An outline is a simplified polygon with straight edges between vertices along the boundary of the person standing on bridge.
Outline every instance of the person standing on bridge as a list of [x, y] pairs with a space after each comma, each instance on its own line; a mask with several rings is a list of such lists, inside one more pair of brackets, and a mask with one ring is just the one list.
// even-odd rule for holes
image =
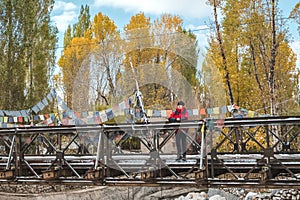
[[[183, 130], [177, 129], [175, 135], [177, 151], [177, 157], [176, 161], [180, 161], [181, 160], [186, 161], [186, 152], [187, 148], [186, 141], [186, 135], [184, 132], [187, 130]], [[179, 101], [177, 105], [177, 106], [176, 110], [171, 113], [169, 118], [169, 122], [180, 122], [188, 119], [189, 116], [184, 103], [183, 101]]]

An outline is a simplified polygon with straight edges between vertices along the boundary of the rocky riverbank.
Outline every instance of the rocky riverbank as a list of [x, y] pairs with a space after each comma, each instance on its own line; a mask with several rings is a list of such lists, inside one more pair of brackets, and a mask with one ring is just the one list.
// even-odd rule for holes
[[63, 199], [72, 200], [87, 200], [102, 199], [109, 200], [120, 199], [133, 200], [137, 199], [150, 200], [191, 200], [195, 199], [200, 200], [262, 200], [300, 200], [300, 191], [294, 189], [286, 190], [248, 190], [233, 188], [221, 190], [222, 189], [210, 189], [207, 191], [202, 191], [196, 188], [168, 187], [123, 187], [101, 186], [95, 187], [64, 185], [32, 185], [10, 184], [0, 184], [0, 200], [7, 200], [11, 199], [18, 200], [65, 200]]
[[186, 195], [186, 196], [182, 195], [179, 197], [174, 199], [177, 200], [300, 200], [300, 191], [295, 189], [279, 190], [262, 190], [254, 192], [252, 191], [247, 191], [243, 189], [233, 188], [224, 190], [214, 189], [210, 189], [207, 194], [203, 192], [197, 193], [193, 192]]
[[98, 199], [113, 200], [117, 199], [120, 200], [124, 199], [128, 200], [141, 199], [146, 200], [169, 199], [174, 199], [182, 195], [186, 195], [192, 192], [200, 193], [201, 191], [196, 188], [189, 188], [155, 187], [117, 187], [107, 186], [89, 187], [67, 186], [43, 185], [22, 185], [4, 184], [0, 184], [0, 200], [7, 200], [11, 199], [18, 200], [64, 200], [93, 200]]

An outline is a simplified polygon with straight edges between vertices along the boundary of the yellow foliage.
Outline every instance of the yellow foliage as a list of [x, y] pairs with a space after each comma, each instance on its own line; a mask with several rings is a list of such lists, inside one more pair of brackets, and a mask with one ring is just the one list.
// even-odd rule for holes
[[70, 43], [70, 45], [65, 48], [61, 57], [58, 62], [58, 64], [62, 71], [63, 75], [63, 82], [65, 86], [66, 98], [68, 106], [72, 107], [72, 96], [74, 79], [76, 76], [81, 64], [92, 49], [94, 46], [93, 42], [90, 39], [82, 37], [80, 38], [73, 38]]

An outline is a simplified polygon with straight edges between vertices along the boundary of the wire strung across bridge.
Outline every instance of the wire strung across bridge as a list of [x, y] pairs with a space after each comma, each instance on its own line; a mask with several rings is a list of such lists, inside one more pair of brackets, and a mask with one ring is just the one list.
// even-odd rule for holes
[[[137, 185], [152, 186], [172, 185], [177, 186], [193, 186], [204, 189], [216, 187], [265, 188], [300, 188], [300, 164], [299, 149], [300, 117], [296, 116], [252, 118], [216, 120], [212, 119], [189, 121], [179, 123], [157, 122], [134, 124], [103, 124], [71, 126], [0, 128], [0, 182], [11, 183], [44, 184], [63, 184], [133, 186]], [[188, 138], [187, 161], [177, 162], [174, 147], [174, 135], [179, 128], [184, 132]], [[131, 148], [131, 144], [135, 144], [136, 148]]]

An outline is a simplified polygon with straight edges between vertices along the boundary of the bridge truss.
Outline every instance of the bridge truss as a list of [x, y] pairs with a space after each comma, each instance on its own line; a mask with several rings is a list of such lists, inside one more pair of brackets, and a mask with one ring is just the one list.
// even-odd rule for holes
[[[183, 186], [192, 186], [205, 189], [214, 187], [267, 188], [300, 188], [300, 160], [299, 151], [300, 117], [269, 117], [267, 118], [251, 118], [218, 120], [212, 119], [189, 121], [179, 123], [157, 122], [141, 124], [113, 124], [43, 127], [25, 127], [0, 129], [0, 183], [51, 184], [105, 185], [124, 186], [162, 186], [166, 185]], [[176, 154], [171, 148], [177, 129], [182, 130], [187, 135], [188, 147], [187, 162], [176, 162]], [[124, 144], [131, 144], [135, 142], [142, 150], [137, 151]]]

